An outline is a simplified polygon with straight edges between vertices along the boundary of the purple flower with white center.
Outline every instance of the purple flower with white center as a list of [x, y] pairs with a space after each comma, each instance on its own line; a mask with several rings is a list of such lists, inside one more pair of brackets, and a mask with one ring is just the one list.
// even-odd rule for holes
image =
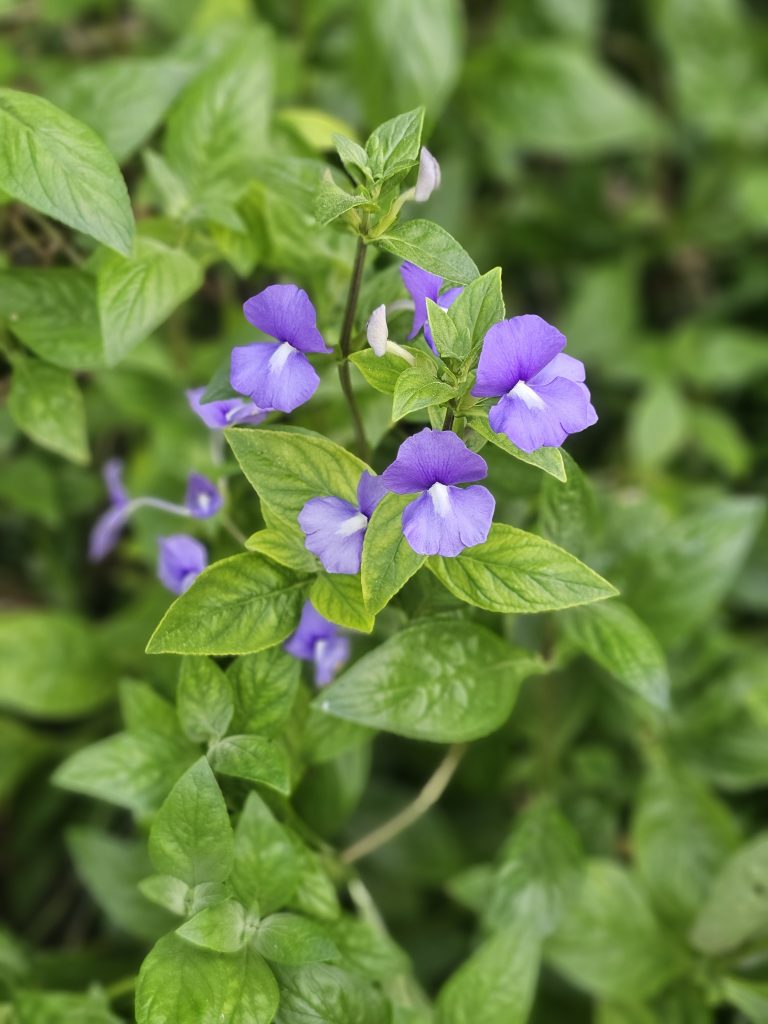
[[350, 642], [348, 636], [343, 633], [338, 626], [326, 619], [307, 601], [304, 605], [297, 629], [284, 645], [284, 650], [299, 659], [312, 662], [314, 666], [315, 682], [317, 686], [324, 686], [331, 682], [341, 667], [348, 661], [350, 654]]
[[241, 424], [256, 425], [263, 421], [269, 410], [259, 408], [255, 403], [239, 398], [233, 398], [202, 403], [201, 399], [205, 392], [205, 387], [186, 390], [186, 396], [191, 409], [210, 430], [221, 430], [227, 427]]
[[318, 557], [327, 572], [354, 575], [360, 571], [363, 541], [370, 517], [387, 490], [380, 478], [365, 471], [360, 478], [357, 490], [358, 506], [336, 496], [313, 498], [306, 502], [298, 516], [298, 522], [306, 537], [305, 547]]
[[402, 494], [421, 493], [402, 511], [403, 534], [415, 552], [422, 555], [456, 556], [465, 548], [485, 543], [491, 526], [496, 502], [488, 489], [479, 485], [463, 488], [455, 485], [484, 479], [488, 472], [485, 459], [471, 451], [455, 433], [426, 428], [402, 442], [395, 461], [382, 474], [383, 483], [391, 491]]
[[426, 147], [422, 147], [420, 153], [419, 170], [414, 192], [414, 199], [418, 202], [424, 202], [428, 200], [435, 189], [439, 188], [441, 181], [441, 172], [439, 163]]
[[245, 302], [243, 308], [246, 319], [265, 334], [276, 339], [275, 343], [257, 343], [234, 348], [232, 352], [230, 382], [235, 391], [249, 396], [259, 409], [273, 409], [288, 413], [309, 400], [319, 385], [319, 377], [304, 353], [331, 353], [332, 349], [326, 346], [316, 324], [316, 311], [306, 292], [294, 285], [271, 285]]
[[413, 339], [423, 329], [425, 338], [433, 352], [437, 354], [428, 321], [426, 300], [430, 299], [445, 309], [449, 308], [463, 290], [463, 287], [451, 287], [441, 294], [442, 278], [406, 261], [400, 267], [401, 276], [414, 304], [414, 317], [409, 340]]
[[103, 474], [111, 504], [97, 519], [90, 533], [88, 556], [90, 561], [98, 562], [104, 559], [115, 547], [123, 530], [131, 516], [140, 508], [151, 507], [179, 516], [203, 519], [211, 517], [217, 513], [222, 503], [221, 495], [213, 483], [201, 474], [189, 473], [184, 503], [178, 504], [151, 496], [141, 496], [130, 500], [122, 482], [123, 462], [118, 459], [111, 459], [104, 465]]
[[559, 447], [569, 434], [583, 430], [598, 420], [585, 383], [584, 363], [562, 352], [567, 340], [564, 335], [537, 315], [522, 315], [496, 323], [485, 335], [472, 394], [477, 397], [501, 397], [489, 412], [489, 424], [495, 432], [504, 434], [520, 449], [529, 453], [544, 446]]
[[204, 545], [194, 537], [183, 533], [158, 538], [158, 550], [157, 573], [159, 579], [167, 589], [178, 595], [183, 594], [191, 585], [197, 577], [208, 566], [208, 554]]

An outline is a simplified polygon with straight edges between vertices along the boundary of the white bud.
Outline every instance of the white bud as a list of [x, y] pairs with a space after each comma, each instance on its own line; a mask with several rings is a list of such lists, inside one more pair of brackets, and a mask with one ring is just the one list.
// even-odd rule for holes
[[441, 185], [441, 175], [440, 166], [437, 160], [426, 147], [421, 147], [418, 175], [414, 193], [414, 199], [419, 202], [424, 202], [428, 200], [434, 190]]
[[380, 357], [384, 355], [387, 349], [388, 335], [388, 327], [386, 315], [386, 307], [383, 303], [373, 311], [369, 319], [367, 326], [367, 339], [370, 346], [376, 355]]

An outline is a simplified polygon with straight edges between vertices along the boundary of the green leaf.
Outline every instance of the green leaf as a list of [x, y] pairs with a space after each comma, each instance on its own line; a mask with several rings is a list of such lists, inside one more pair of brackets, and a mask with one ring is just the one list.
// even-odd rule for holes
[[22, 714], [47, 719], [67, 719], [84, 715], [107, 702], [114, 693], [114, 686], [102, 654], [94, 644], [92, 631], [82, 619], [64, 613], [40, 611], [12, 611], [8, 609], [0, 618], [0, 704]]
[[581, 557], [598, 531], [599, 524], [597, 520], [594, 495], [589, 480], [567, 453], [561, 452], [564, 468], [567, 472], [567, 480], [562, 481], [550, 476], [544, 478], [540, 493], [538, 531], [547, 539]]
[[750, 980], [734, 977], [725, 977], [722, 981], [722, 989], [727, 1002], [741, 1011], [752, 1024], [768, 1024], [768, 983], [762, 981]]
[[233, 836], [224, 799], [206, 758], [200, 758], [177, 782], [154, 818], [149, 840], [149, 854], [158, 873], [172, 875], [194, 886], [204, 882], [220, 882], [226, 880], [231, 870], [233, 855]]
[[284, 652], [278, 645], [257, 654], [237, 658], [228, 669], [227, 677], [234, 691], [235, 711], [230, 730], [237, 733], [256, 733], [272, 735], [279, 731], [289, 715], [299, 686], [301, 666], [298, 660]]
[[384, 981], [398, 975], [407, 974], [409, 967], [409, 960], [407, 955], [387, 933], [380, 930], [372, 923], [352, 914], [343, 914], [338, 920], [327, 923], [325, 927], [347, 963], [358, 972], [374, 980]]
[[182, 663], [177, 694], [178, 717], [185, 734], [194, 742], [218, 741], [225, 735], [234, 713], [234, 701], [231, 684], [222, 670], [209, 658], [184, 657]]
[[247, 921], [245, 909], [239, 902], [233, 899], [228, 899], [201, 910], [189, 920], [176, 929], [176, 933], [186, 941], [202, 948], [222, 953], [233, 953], [243, 948], [246, 940], [246, 925]]
[[293, 524], [304, 505], [310, 498], [320, 496], [337, 496], [356, 505], [358, 483], [362, 472], [369, 469], [367, 465], [340, 446], [316, 433], [301, 430], [262, 428], [257, 431], [242, 429], [228, 429], [225, 435], [245, 475], [263, 501]]
[[82, 394], [70, 373], [37, 360], [14, 357], [10, 391], [7, 400], [8, 411], [19, 428], [37, 444], [78, 464], [86, 464], [90, 458]]
[[511, 712], [521, 681], [538, 669], [537, 658], [511, 645], [484, 627], [463, 621], [422, 621], [402, 631], [362, 657], [316, 698], [315, 705], [326, 713], [408, 737], [439, 742], [464, 741], [486, 735], [501, 726]]
[[425, 369], [414, 366], [406, 369], [399, 376], [396, 383], [393, 402], [392, 417], [393, 421], [397, 421], [410, 412], [436, 405], [445, 404], [457, 395], [457, 388], [436, 379], [436, 366]]
[[148, 653], [204, 654], [219, 655], [254, 653], [285, 640], [295, 628], [303, 602], [306, 580], [260, 555], [247, 553], [233, 556], [215, 563], [199, 575], [187, 592], [173, 602], [150, 639], [147, 649]]
[[307, 918], [295, 914], [283, 913], [272, 915], [262, 920], [254, 936], [254, 947], [267, 960], [286, 965], [295, 965], [333, 960], [339, 958], [339, 951], [320, 925]]
[[140, 734], [150, 733], [165, 741], [183, 740], [175, 708], [151, 686], [137, 681], [125, 680], [119, 684], [119, 698], [121, 715], [128, 732]]
[[501, 269], [496, 267], [468, 284], [454, 301], [447, 312], [456, 329], [458, 342], [455, 351], [441, 354], [455, 355], [459, 358], [465, 358], [480, 347], [488, 330], [505, 317], [505, 308], [502, 290]]
[[582, 870], [582, 853], [577, 834], [550, 799], [541, 799], [522, 812], [501, 852], [501, 861], [494, 873], [482, 904], [483, 922], [489, 929], [506, 928], [525, 929], [533, 939], [537, 936], [543, 939], [557, 927], [567, 904], [580, 882]]
[[198, 290], [204, 278], [199, 263], [182, 250], [172, 248], [153, 238], [138, 237], [132, 256], [125, 257], [112, 253], [106, 254], [98, 268], [98, 296], [100, 319], [106, 357], [109, 364], [115, 365], [134, 347], [169, 317], [178, 306]]
[[41, 97], [0, 87], [0, 188], [14, 198], [126, 255], [130, 253], [133, 240], [134, 222], [126, 186], [116, 162], [99, 137], [89, 128]]
[[426, 220], [417, 219], [398, 223], [374, 241], [376, 245], [399, 258], [410, 262], [455, 284], [467, 284], [478, 276], [477, 267], [466, 252], [450, 234], [437, 224]]
[[644, 469], [652, 469], [665, 464], [681, 451], [685, 443], [688, 431], [688, 412], [685, 400], [679, 389], [668, 381], [660, 381], [648, 388], [632, 409], [628, 425], [630, 450], [636, 463]]
[[314, 211], [317, 222], [322, 226], [329, 224], [351, 210], [355, 208], [370, 202], [369, 198], [360, 194], [350, 194], [330, 180], [323, 179], [319, 184], [315, 198]]
[[661, 916], [679, 926], [688, 927], [706, 899], [717, 872], [739, 843], [741, 830], [726, 806], [695, 776], [659, 765], [651, 771], [641, 787], [633, 818], [631, 838], [634, 860], [640, 875]]
[[599, 998], [629, 1003], [640, 1002], [662, 990], [675, 977], [686, 970], [687, 954], [683, 946], [675, 945], [660, 927], [646, 901], [643, 891], [626, 870], [611, 862], [596, 860], [589, 863], [584, 879], [558, 930], [548, 943], [547, 955], [556, 969], [576, 986]]
[[341, 911], [334, 883], [331, 879], [320, 856], [308, 847], [293, 831], [291, 835], [297, 859], [298, 869], [297, 884], [289, 902], [289, 907], [316, 918], [324, 920], [335, 920], [340, 915]]
[[390, 353], [386, 353], [380, 357], [375, 354], [372, 349], [367, 348], [351, 354], [350, 360], [369, 385], [379, 392], [386, 394], [394, 394], [398, 379], [409, 365], [402, 357]]
[[322, 572], [315, 579], [309, 591], [310, 600], [318, 612], [331, 621], [342, 626], [367, 633], [372, 632], [375, 616], [364, 603], [360, 575], [354, 576], [346, 574], [333, 574]]
[[460, 336], [456, 326], [448, 311], [427, 297], [426, 304], [429, 325], [433, 340], [439, 354], [444, 358], [451, 357], [462, 358], [468, 354], [469, 346], [467, 336]]
[[53, 267], [42, 270], [17, 268], [0, 273], [0, 317], [14, 335], [43, 360], [65, 369], [87, 370], [103, 366], [103, 350], [96, 298], [96, 285], [93, 276], [76, 269]]
[[662, 711], [668, 708], [670, 684], [666, 660], [662, 649], [649, 629], [630, 608], [618, 601], [613, 600], [604, 604], [574, 610], [563, 617], [565, 636], [580, 649], [632, 692]]
[[256, 532], [247, 539], [246, 546], [249, 551], [259, 552], [281, 565], [300, 573], [310, 574], [319, 570], [319, 560], [304, 547], [305, 536], [299, 528], [283, 523], [281, 528], [270, 528]]
[[333, 142], [342, 164], [355, 182], [359, 183], [372, 177], [368, 160], [368, 156], [364, 148], [354, 141], [342, 134], [336, 132], [333, 136]]
[[295, 891], [299, 877], [299, 863], [295, 846], [289, 835], [257, 793], [252, 791], [248, 794], [235, 830], [234, 845], [234, 863], [230, 881], [236, 894], [245, 905], [258, 904], [262, 914], [270, 914], [286, 905]]
[[366, 608], [374, 615], [381, 611], [423, 564], [426, 559], [415, 552], [405, 538], [402, 529], [402, 511], [413, 497], [389, 493], [385, 495], [376, 508], [369, 522], [363, 545], [361, 571], [362, 592]]
[[108, 1002], [103, 992], [94, 991], [86, 995], [67, 992], [20, 991], [14, 996], [13, 1009], [13, 1024], [122, 1024], [122, 1020], [110, 1012]]
[[525, 452], [515, 446], [502, 434], [497, 434], [490, 426], [487, 419], [487, 414], [474, 415], [474, 410], [470, 410], [468, 414], [472, 430], [504, 451], [517, 459], [542, 470], [546, 473], [561, 481], [566, 481], [566, 472], [563, 461], [563, 454], [559, 448], [545, 447], [531, 453]]
[[367, 140], [365, 149], [374, 178], [385, 180], [403, 171], [407, 170], [418, 161], [425, 111], [422, 106], [384, 122], [375, 129]]
[[223, 954], [197, 948], [172, 933], [160, 940], [143, 963], [139, 975], [136, 994], [136, 1024], [193, 1024], [268, 1024], [274, 1019], [280, 999], [277, 983], [265, 962], [255, 951], [246, 949], [236, 954]]
[[138, 882], [138, 888], [147, 899], [177, 916], [186, 916], [191, 898], [194, 890], [181, 880], [169, 875], [161, 875], [155, 874], [142, 879]]
[[195, 200], [222, 199], [234, 204], [244, 191], [256, 171], [256, 161], [266, 150], [273, 97], [273, 39], [267, 27], [243, 28], [229, 47], [185, 89], [168, 119], [165, 141], [165, 155], [170, 167], [183, 179]]
[[723, 955], [737, 948], [753, 937], [763, 933], [768, 925], [768, 833], [760, 833], [734, 853], [726, 862], [715, 878], [706, 900], [699, 910], [690, 933], [690, 940], [695, 949], [709, 956]]
[[482, 1007], [483, 1024], [524, 1024], [528, 1021], [534, 998], [540, 962], [540, 944], [527, 931], [523, 921], [505, 928], [484, 942], [445, 984], [439, 993], [437, 1007], [437, 1024], [474, 1024], [478, 1019], [478, 1008]]
[[391, 1019], [388, 1005], [379, 991], [363, 978], [327, 964], [309, 964], [295, 967], [283, 966], [276, 970], [280, 986], [280, 1024], [351, 1024], [388, 1024]]
[[601, 600], [616, 595], [615, 588], [587, 566], [566, 551], [535, 535], [504, 524], [494, 524], [485, 543], [465, 550], [456, 558], [429, 557], [426, 564], [448, 590], [463, 601], [490, 611], [505, 613], [531, 613], [556, 610]]
[[264, 785], [284, 795], [289, 795], [291, 791], [291, 766], [287, 751], [282, 742], [257, 735], [245, 734], [227, 737], [216, 744], [209, 753], [211, 763], [216, 772]]

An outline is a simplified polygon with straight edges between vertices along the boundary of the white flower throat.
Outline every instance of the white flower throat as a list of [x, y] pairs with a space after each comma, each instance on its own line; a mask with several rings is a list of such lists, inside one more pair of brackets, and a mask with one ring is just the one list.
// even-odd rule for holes
[[451, 512], [451, 503], [449, 487], [441, 483], [436, 482], [429, 488], [428, 492], [431, 498], [436, 514], [441, 517], [445, 517]]
[[537, 409], [544, 408], [546, 403], [528, 384], [523, 381], [519, 381], [507, 394], [511, 397], [518, 397], [529, 409]]
[[350, 536], [360, 531], [365, 529], [368, 523], [368, 518], [361, 512], [359, 512], [344, 521], [335, 531], [337, 536], [346, 537]]
[[287, 342], [283, 342], [275, 351], [270, 358], [268, 364], [268, 370], [270, 374], [281, 374], [286, 362], [293, 350], [293, 346]]

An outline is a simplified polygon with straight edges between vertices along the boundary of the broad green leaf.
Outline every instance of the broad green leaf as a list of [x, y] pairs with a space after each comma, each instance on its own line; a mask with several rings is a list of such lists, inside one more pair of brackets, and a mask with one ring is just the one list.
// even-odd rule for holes
[[85, 995], [68, 992], [36, 991], [19, 991], [15, 996], [13, 1003], [13, 1018], [5, 1018], [15, 1024], [122, 1024], [122, 1020], [111, 1012], [105, 994], [97, 990]]
[[210, 761], [216, 772], [230, 776], [261, 784], [282, 794], [289, 795], [291, 791], [291, 768], [287, 750], [281, 741], [253, 734], [230, 736], [216, 743], [209, 752]]
[[768, 1024], [768, 984], [764, 981], [731, 977], [727, 977], [722, 980], [722, 989], [727, 1002], [741, 1011], [752, 1024]]
[[290, 835], [294, 845], [298, 867], [297, 884], [288, 904], [289, 908], [322, 920], [334, 920], [339, 917], [341, 910], [335, 886], [320, 855], [306, 845], [293, 831]]
[[85, 410], [82, 395], [72, 375], [68, 372], [35, 359], [14, 357], [10, 391], [7, 400], [8, 411], [18, 427], [38, 445], [79, 464], [86, 464], [90, 457], [85, 418]]
[[147, 876], [139, 881], [138, 888], [145, 897], [153, 903], [167, 910], [175, 916], [187, 916], [194, 890], [183, 881], [170, 875], [162, 875], [157, 874]]
[[126, 186], [116, 162], [102, 141], [91, 129], [40, 96], [0, 87], [0, 188], [14, 198], [126, 255], [130, 253], [133, 240], [134, 222]]
[[410, 262], [455, 284], [467, 284], [478, 276], [478, 270], [471, 258], [453, 237], [440, 226], [430, 221], [419, 219], [397, 223], [383, 235], [375, 240], [376, 245], [399, 258]]
[[54, 84], [52, 100], [93, 129], [105, 142], [119, 163], [123, 163], [153, 134], [173, 101], [190, 76], [192, 66], [173, 57], [148, 58], [118, 57], [84, 65]]
[[388, 120], [376, 128], [367, 140], [365, 149], [374, 178], [386, 179], [408, 169], [418, 161], [425, 112], [423, 106]]
[[561, 481], [566, 481], [566, 472], [563, 461], [563, 456], [559, 448], [545, 447], [531, 453], [524, 452], [511, 443], [504, 434], [499, 434], [492, 430], [488, 422], [486, 413], [478, 416], [470, 414], [469, 423], [472, 430], [504, 451], [517, 459], [542, 470], [546, 473]]
[[124, 680], [119, 685], [119, 696], [120, 710], [126, 731], [133, 733], [153, 733], [164, 740], [183, 740], [176, 711], [173, 705], [163, 697], [150, 685], [135, 680]]
[[394, 422], [411, 412], [431, 406], [445, 404], [457, 395], [457, 388], [437, 379], [435, 373], [436, 367], [425, 369], [413, 366], [408, 368], [398, 376], [393, 399], [392, 418]]
[[232, 556], [216, 563], [204, 571], [186, 592], [173, 603], [151, 637], [147, 649], [148, 653], [210, 654], [217, 655], [254, 653], [281, 642], [294, 630], [302, 607], [306, 580], [260, 555], [250, 553]]
[[321, 926], [308, 918], [296, 914], [282, 913], [269, 916], [262, 920], [254, 936], [253, 942], [256, 950], [267, 960], [286, 965], [297, 965], [306, 963], [328, 961], [338, 959], [339, 951]]
[[385, 981], [395, 976], [406, 974], [409, 968], [409, 958], [388, 933], [379, 930], [373, 923], [351, 914], [344, 914], [335, 921], [326, 923], [325, 927], [346, 962], [357, 971], [373, 980]]
[[660, 766], [650, 772], [640, 789], [632, 823], [632, 850], [638, 871], [661, 916], [674, 924], [688, 927], [709, 893], [715, 875], [739, 842], [741, 830], [726, 806], [695, 776]]
[[231, 685], [227, 677], [215, 662], [208, 658], [185, 657], [182, 662], [177, 694], [178, 717], [185, 734], [194, 742], [217, 741], [225, 735], [234, 713], [234, 699]]
[[454, 322], [448, 311], [430, 299], [426, 299], [426, 305], [429, 325], [433, 340], [439, 354], [442, 358], [453, 357], [462, 358], [468, 354], [469, 348], [469, 340], [465, 333], [460, 335]]
[[408, 369], [409, 365], [402, 357], [387, 352], [382, 356], [377, 356], [370, 347], [351, 354], [350, 360], [369, 385], [379, 392], [386, 394], [394, 394], [398, 379], [403, 372]]
[[84, 621], [72, 615], [50, 611], [7, 611], [0, 618], [0, 705], [27, 716], [48, 719], [68, 719], [87, 714], [108, 701], [115, 691], [101, 651], [94, 645], [92, 632]]
[[675, 977], [685, 971], [688, 957], [684, 946], [675, 944], [660, 927], [647, 903], [643, 890], [626, 870], [612, 862], [596, 860], [589, 863], [584, 879], [573, 901], [567, 906], [564, 919], [548, 944], [547, 955], [554, 967], [576, 986], [599, 998], [633, 1003], [641, 1002], [662, 990]]
[[466, 621], [423, 621], [402, 631], [362, 657], [316, 698], [315, 704], [326, 713], [405, 736], [437, 742], [458, 742], [486, 735], [502, 725], [512, 710], [521, 681], [540, 667], [535, 657], [511, 645], [483, 627]]
[[671, 382], [664, 380], [651, 385], [632, 408], [628, 424], [630, 450], [635, 461], [642, 469], [652, 469], [663, 465], [679, 454], [685, 443], [688, 432], [688, 413], [686, 401], [678, 388]]
[[501, 853], [501, 859], [483, 899], [483, 921], [491, 929], [510, 927], [527, 930], [532, 940], [536, 935], [543, 939], [557, 927], [566, 906], [579, 884], [582, 868], [582, 852], [577, 835], [552, 801], [541, 799], [521, 813]]
[[754, 936], [764, 933], [768, 924], [768, 834], [760, 833], [739, 849], [727, 860], [717, 875], [705, 901], [699, 910], [690, 933], [690, 941], [697, 950], [709, 956], [723, 955], [737, 948]]
[[402, 511], [413, 497], [389, 493], [385, 495], [376, 508], [369, 522], [363, 545], [361, 572], [362, 592], [366, 607], [372, 614], [377, 614], [418, 570], [426, 559], [414, 551], [405, 539], [402, 528]]
[[455, 326], [460, 344], [455, 353], [448, 353], [463, 358], [480, 347], [487, 331], [505, 317], [505, 307], [503, 298], [500, 268], [495, 268], [468, 284], [450, 306], [448, 314]]
[[246, 949], [236, 954], [223, 954], [201, 949], [172, 934], [161, 939], [142, 964], [136, 991], [136, 1024], [223, 1024], [269, 1024], [274, 1019], [280, 999], [277, 983], [263, 959], [252, 950]]
[[246, 940], [246, 909], [235, 899], [228, 899], [201, 910], [189, 920], [176, 929], [176, 933], [186, 941], [202, 948], [222, 953], [234, 953], [242, 948]]
[[299, 877], [299, 863], [294, 842], [257, 793], [252, 791], [248, 794], [235, 829], [234, 844], [234, 863], [230, 881], [236, 894], [245, 905], [257, 903], [262, 914], [267, 915], [285, 906], [295, 891]]
[[280, 984], [280, 1024], [341, 1024], [388, 1024], [391, 1019], [388, 1005], [377, 988], [363, 978], [327, 964], [308, 964], [294, 967], [282, 966], [275, 971]]
[[327, 619], [342, 626], [367, 633], [372, 632], [375, 616], [364, 603], [360, 575], [353, 576], [346, 574], [333, 574], [322, 572], [315, 579], [309, 591], [309, 597], [316, 610]]
[[284, 107], [277, 112], [276, 119], [280, 124], [286, 125], [311, 148], [318, 152], [325, 152], [331, 150], [334, 146], [334, 140], [338, 132], [349, 132], [353, 131], [347, 122], [323, 110], [310, 107]]
[[361, 475], [369, 467], [342, 447], [314, 432], [291, 429], [262, 428], [258, 430], [232, 429], [226, 431], [226, 437], [245, 475], [263, 501], [293, 524], [307, 500], [318, 496], [336, 496], [356, 504], [358, 483]]
[[372, 177], [369, 165], [368, 156], [364, 148], [351, 139], [340, 133], [334, 133], [333, 142], [342, 164], [355, 182], [360, 183]]
[[180, 249], [172, 248], [153, 238], [138, 237], [132, 256], [125, 257], [112, 253], [106, 254], [98, 268], [98, 296], [100, 319], [106, 358], [111, 365], [117, 364], [134, 347], [169, 317], [173, 311], [199, 288], [203, 278], [202, 269], [196, 260]]
[[615, 588], [587, 566], [566, 551], [535, 535], [504, 524], [494, 524], [485, 543], [465, 550], [455, 558], [432, 556], [427, 559], [427, 566], [455, 596], [468, 603], [491, 611], [505, 613], [531, 613], [561, 609], [604, 599], [616, 595]]
[[597, 533], [599, 523], [596, 513], [594, 494], [590, 483], [585, 475], [567, 453], [560, 452], [568, 479], [562, 480], [547, 475], [543, 480], [540, 493], [538, 531], [547, 539], [582, 558]]
[[233, 855], [233, 835], [224, 799], [206, 758], [200, 758], [177, 782], [154, 818], [149, 839], [149, 854], [158, 873], [172, 875], [193, 886], [206, 882], [220, 882], [226, 880], [231, 870]]
[[330, 180], [324, 179], [319, 183], [314, 204], [314, 211], [318, 224], [325, 226], [342, 216], [350, 210], [370, 202], [369, 198], [360, 194], [350, 194]]
[[668, 709], [670, 684], [666, 659], [660, 646], [648, 628], [631, 609], [618, 600], [573, 610], [563, 617], [564, 632], [567, 638], [632, 692], [660, 710]]
[[316, 557], [304, 547], [305, 536], [300, 529], [284, 525], [280, 528], [270, 528], [258, 531], [250, 536], [246, 542], [247, 550], [262, 553], [272, 560], [297, 572], [309, 574], [318, 571], [320, 564]]
[[227, 672], [227, 678], [234, 692], [235, 711], [230, 730], [237, 733], [256, 733], [272, 735], [278, 732], [289, 715], [299, 686], [301, 667], [299, 660], [284, 652], [279, 645], [258, 653], [239, 657], [232, 663]]
[[481, 1006], [483, 1024], [524, 1024], [528, 1021], [535, 993], [540, 961], [540, 943], [526, 929], [524, 920], [506, 927], [484, 942], [444, 985], [438, 996], [437, 1009], [437, 1024], [474, 1024], [478, 1019], [478, 1010]]
[[19, 340], [44, 360], [64, 369], [89, 370], [103, 365], [103, 350], [96, 298], [96, 286], [94, 277], [78, 269], [53, 267], [44, 269], [22, 269], [0, 272], [0, 318]]
[[324, 713], [315, 705], [310, 705], [307, 711], [302, 739], [303, 753], [309, 763], [321, 765], [335, 760], [347, 753], [357, 749], [373, 738], [373, 730], [349, 721], [332, 717]]

